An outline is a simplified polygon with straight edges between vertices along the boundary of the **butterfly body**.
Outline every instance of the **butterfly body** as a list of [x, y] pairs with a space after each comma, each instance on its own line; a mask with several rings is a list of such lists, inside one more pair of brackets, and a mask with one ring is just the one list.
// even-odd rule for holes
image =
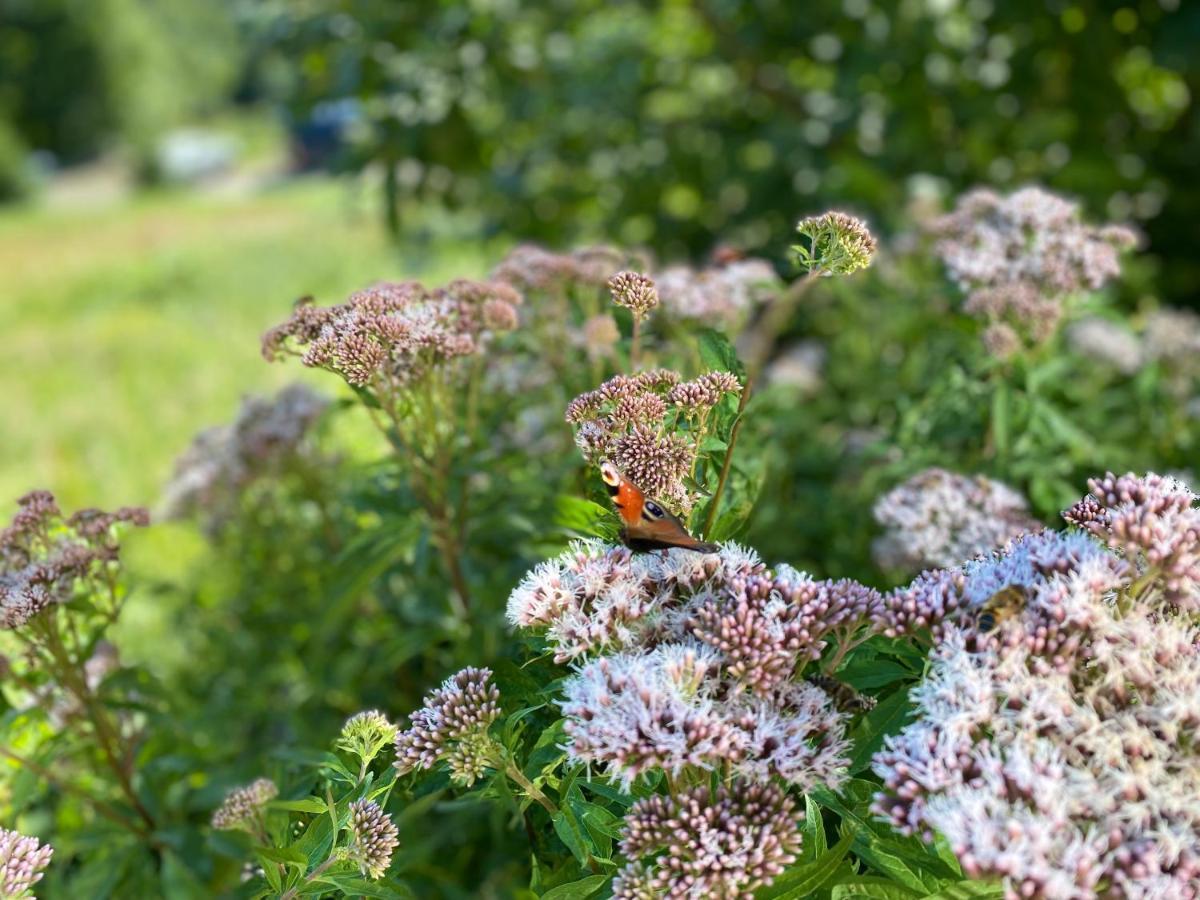
[[691, 536], [682, 522], [656, 501], [645, 496], [643, 491], [627, 479], [610, 463], [606, 461], [601, 464], [601, 474], [621, 522], [621, 540], [630, 549], [641, 552], [679, 547], [703, 553], [716, 553], [721, 548], [717, 544], [701, 541]]

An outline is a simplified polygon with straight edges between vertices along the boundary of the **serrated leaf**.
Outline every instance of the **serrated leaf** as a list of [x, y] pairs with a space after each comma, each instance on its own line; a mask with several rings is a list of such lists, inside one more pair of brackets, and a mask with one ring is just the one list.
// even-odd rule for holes
[[594, 874], [570, 883], [559, 885], [548, 890], [540, 896], [540, 900], [582, 900], [593, 895], [605, 885], [611, 876], [604, 874]]

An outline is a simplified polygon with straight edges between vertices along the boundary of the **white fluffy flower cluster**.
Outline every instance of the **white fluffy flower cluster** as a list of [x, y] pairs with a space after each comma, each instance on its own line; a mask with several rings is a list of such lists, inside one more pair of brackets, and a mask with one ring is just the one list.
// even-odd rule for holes
[[[1085, 535], [1045, 532], [1020, 538], [1003, 553], [948, 572], [930, 573], [886, 600], [893, 633], [930, 626], [938, 639], [928, 679], [913, 691], [918, 720], [888, 741], [873, 763], [886, 788], [877, 798], [877, 809], [906, 834], [944, 835], [970, 877], [1002, 876], [1012, 896], [1070, 899], [1103, 896], [1195, 900], [1200, 879], [1200, 693], [1200, 631], [1179, 600], [1190, 569], [1180, 566], [1191, 525], [1176, 485], [1158, 477], [1111, 476], [1093, 481], [1091, 494], [1067, 515], [1109, 541], [1109, 550]], [[979, 613], [998, 596], [1015, 591], [1023, 603], [985, 629]], [[1166, 541], [1170, 551], [1148, 563], [1146, 545], [1161, 544], [1166, 530], [1183, 540]]]
[[664, 310], [668, 315], [686, 322], [693, 322], [708, 327], [717, 327], [732, 331], [744, 323], [754, 310], [777, 296], [783, 287], [783, 283], [770, 264], [764, 260], [751, 258], [732, 261], [726, 264], [698, 270], [687, 266], [671, 266], [654, 275]]
[[872, 556], [882, 569], [916, 571], [924, 568], [951, 566], [1001, 547], [1015, 537], [1042, 527], [1031, 516], [1025, 499], [1009, 486], [982, 476], [964, 476], [938, 468], [930, 468], [917, 474], [878, 499], [874, 507], [874, 518], [887, 531], [873, 543]]
[[787, 567], [769, 571], [753, 553], [729, 543], [717, 554], [698, 554], [683, 550], [641, 555], [593, 541], [582, 542], [531, 572], [510, 597], [508, 615], [513, 624], [544, 629], [559, 661], [591, 659], [563, 686], [570, 755], [586, 763], [606, 763], [612, 776], [627, 785], [651, 767], [676, 773], [689, 766], [709, 770], [721, 764], [745, 779], [761, 781], [777, 776], [794, 785], [837, 784], [842, 779], [847, 748], [843, 719], [822, 689], [799, 678], [805, 664], [820, 657], [831, 637], [841, 647], [863, 634], [882, 601], [877, 593], [852, 581], [817, 581]]
[[1016, 350], [1024, 338], [1038, 344], [1054, 333], [1060, 320], [1066, 298], [1083, 290], [1096, 290], [1120, 274], [1120, 253], [1136, 244], [1136, 235], [1120, 226], [1093, 227], [1081, 221], [1079, 205], [1036, 187], [1026, 187], [1004, 197], [989, 190], [975, 190], [961, 197], [954, 211], [933, 223], [940, 238], [937, 249], [951, 276], [968, 295], [964, 310], [989, 322], [984, 343], [1003, 356]]

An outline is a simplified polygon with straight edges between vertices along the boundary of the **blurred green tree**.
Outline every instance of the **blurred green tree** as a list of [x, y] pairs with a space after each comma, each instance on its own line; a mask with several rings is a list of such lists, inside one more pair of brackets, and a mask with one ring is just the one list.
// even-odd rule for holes
[[1200, 270], [1192, 256], [1200, 194], [1186, 170], [1200, 150], [1195, 104], [1200, 65], [1193, 49], [1200, 34], [1200, 8], [1173, 0], [992, 2], [988, 0], [850, 0], [797, 7], [785, 0], [668, 2], [381, 2], [377, 0], [314, 0], [303, 5], [254, 6], [264, 55], [260, 69], [299, 117], [328, 101], [357, 99], [359, 111], [342, 163], [356, 169], [381, 168], [389, 223], [398, 229], [402, 209], [434, 199], [481, 214], [484, 228], [560, 243], [592, 234], [694, 254], [721, 240], [780, 254], [796, 214], [846, 202], [898, 226], [913, 173], [927, 173], [947, 192], [983, 181], [1003, 187], [1034, 180], [1084, 198], [1092, 214], [1142, 222], [1164, 265], [1163, 292], [1178, 299], [1194, 293]]

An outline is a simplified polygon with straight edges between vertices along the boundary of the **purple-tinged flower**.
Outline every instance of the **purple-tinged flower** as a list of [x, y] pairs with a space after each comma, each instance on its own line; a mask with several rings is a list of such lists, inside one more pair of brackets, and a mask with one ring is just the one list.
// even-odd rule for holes
[[382, 283], [352, 295], [345, 303], [323, 309], [306, 302], [297, 306], [289, 320], [267, 332], [263, 338], [263, 354], [270, 362], [284, 355], [298, 355], [306, 366], [326, 369], [342, 376], [352, 387], [404, 388], [422, 379], [433, 370], [448, 370], [456, 359], [480, 352], [493, 332], [509, 330], [518, 323], [516, 308], [522, 296], [508, 283], [459, 280], [431, 290], [416, 282]]
[[166, 517], [177, 518], [203, 511], [209, 530], [217, 530], [229, 516], [238, 499], [249, 486], [264, 476], [276, 474], [291, 464], [308, 459], [314, 455], [307, 439], [313, 427], [328, 407], [329, 399], [298, 382], [284, 388], [272, 398], [245, 397], [234, 421], [230, 424], [208, 428], [196, 435], [188, 449], [176, 460], [174, 473], [164, 492], [163, 506]]
[[759, 259], [746, 259], [698, 270], [685, 266], [670, 266], [654, 275], [665, 314], [680, 321], [724, 329], [731, 333], [739, 328], [754, 311], [778, 296], [783, 288], [783, 283], [769, 263]]
[[230, 791], [221, 805], [214, 813], [211, 820], [212, 828], [219, 830], [243, 830], [254, 833], [261, 831], [261, 825], [267, 804], [278, 795], [278, 788], [272, 780], [265, 778], [260, 778], [250, 784]]
[[364, 876], [376, 880], [383, 876], [390, 864], [394, 852], [399, 843], [397, 826], [376, 802], [364, 799], [349, 804], [351, 841], [348, 850], [349, 858], [357, 865]]
[[1141, 341], [1134, 334], [1115, 322], [1099, 316], [1090, 316], [1071, 323], [1066, 330], [1067, 342], [1076, 353], [1107, 366], [1125, 375], [1130, 375], [1138, 371], [1145, 363]]
[[0, 532], [0, 629], [19, 629], [35, 617], [74, 598], [79, 589], [99, 586], [96, 581], [117, 564], [119, 556], [118, 530], [121, 525], [148, 525], [148, 514], [141, 508], [123, 508], [111, 513], [93, 509], [81, 510], [64, 519], [51, 493], [35, 490], [19, 499], [17, 512], [9, 526]]
[[611, 277], [607, 283], [615, 303], [630, 310], [635, 319], [644, 319], [659, 303], [659, 296], [653, 279], [646, 275], [631, 271], [621, 271]]
[[495, 747], [488, 735], [488, 730], [499, 714], [499, 691], [490, 681], [490, 669], [469, 667], [455, 674], [424, 698], [425, 706], [411, 715], [412, 726], [406, 731], [397, 733], [395, 738], [396, 766], [402, 775], [417, 769], [431, 769], [440, 759], [450, 764], [453, 779], [468, 786], [492, 763]]
[[[1200, 723], [1200, 632], [1189, 615], [1195, 610], [1195, 582], [1187, 567], [1187, 548], [1196, 536], [1194, 496], [1171, 478], [1110, 475], [1090, 481], [1091, 493], [1065, 514], [1068, 520], [1107, 542], [1108, 549], [1083, 533], [1025, 535], [1000, 552], [954, 570], [926, 573], [911, 587], [890, 596], [882, 621], [890, 634], [927, 626], [936, 642], [927, 679], [912, 692], [918, 719], [887, 742], [873, 763], [886, 788], [876, 799], [876, 809], [904, 834], [943, 835], [969, 877], [1002, 877], [1011, 895], [1077, 899], [1107, 893], [1120, 898], [1167, 897], [1195, 898], [1200, 871], [1200, 749], [1191, 738]], [[983, 618], [1001, 596], [1021, 601], [985, 628]]]
[[877, 500], [874, 507], [874, 518], [886, 531], [873, 545], [872, 554], [877, 564], [888, 570], [919, 570], [924, 568], [952, 566], [996, 549], [1023, 533], [1040, 530], [1041, 526], [1030, 514], [1027, 502], [1019, 493], [1002, 483], [980, 476], [963, 476], [938, 468], [930, 468], [915, 475]]
[[773, 785], [737, 783], [714, 790], [702, 785], [672, 797], [653, 796], [637, 801], [627, 814], [621, 850], [631, 861], [618, 875], [613, 885], [614, 897], [629, 900], [653, 897], [689, 898], [752, 898], [755, 889], [768, 885], [797, 858], [802, 840], [799, 824], [801, 817], [790, 797]]
[[1200, 609], [1200, 509], [1191, 490], [1175, 478], [1150, 473], [1142, 478], [1131, 473], [1118, 477], [1109, 472], [1104, 478], [1089, 480], [1090, 495], [1064, 513], [1064, 519], [1096, 536], [1113, 549], [1157, 576], [1158, 590], [1164, 603], [1192, 613]]
[[44, 870], [50, 862], [54, 851], [50, 844], [40, 844], [37, 838], [23, 835], [16, 831], [0, 828], [0, 895], [7, 900], [33, 900], [32, 886], [42, 879]]
[[656, 369], [630, 376], [616, 375], [595, 389], [575, 397], [567, 406], [564, 419], [576, 427], [576, 443], [591, 464], [607, 459], [643, 491], [677, 514], [687, 515], [699, 496], [687, 487], [686, 481], [693, 471], [700, 448], [699, 438], [707, 415], [724, 395], [740, 393], [741, 384], [732, 373], [713, 371], [685, 383], [675, 371]]
[[1010, 355], [1015, 349], [1013, 338], [1025, 337], [1037, 344], [1055, 332], [1067, 298], [1084, 290], [1096, 290], [1120, 274], [1120, 253], [1136, 245], [1136, 236], [1126, 229], [1113, 226], [1097, 228], [1082, 223], [1078, 205], [1036, 187], [1024, 188], [1004, 197], [988, 190], [975, 190], [961, 197], [955, 211], [932, 224], [940, 239], [936, 249], [951, 276], [968, 295], [964, 310], [991, 323], [989, 351], [997, 355]]

